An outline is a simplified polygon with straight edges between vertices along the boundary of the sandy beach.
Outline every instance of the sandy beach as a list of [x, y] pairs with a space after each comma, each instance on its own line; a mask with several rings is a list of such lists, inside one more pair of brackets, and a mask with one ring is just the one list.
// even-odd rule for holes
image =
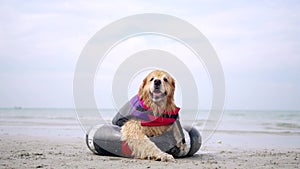
[[[89, 169], [98, 168], [162, 168], [166, 169], [181, 168], [277, 168], [300, 168], [300, 151], [298, 126], [293, 126], [287, 133], [287, 128], [282, 128], [275, 130], [247, 131], [231, 130], [228, 126], [226, 131], [226, 118], [229, 119], [230, 113], [225, 114], [222, 124], [219, 126], [220, 130], [215, 133], [210, 140], [205, 143], [201, 148], [193, 157], [177, 159], [176, 163], [132, 159], [119, 157], [99, 156], [92, 153], [87, 147], [85, 141], [85, 133], [81, 128], [74, 114], [73, 110], [42, 110], [18, 110], [19, 112], [12, 110], [2, 110], [0, 113], [1, 117], [0, 122], [0, 168], [85, 168]], [[47, 113], [52, 115], [48, 117], [44, 115]], [[58, 116], [60, 112], [64, 113], [60, 116]], [[242, 125], [237, 123], [238, 127]]]
[[88, 169], [97, 168], [163, 168], [167, 169], [180, 168], [299, 168], [300, 164], [300, 148], [292, 149], [247, 149], [231, 147], [224, 147], [220, 146], [216, 147], [205, 147], [205, 150], [202, 150], [192, 157], [187, 158], [177, 159], [177, 163], [131, 159], [118, 157], [100, 156], [92, 154], [85, 145], [84, 139], [79, 137], [68, 138], [66, 137], [38, 137], [6, 134], [1, 136], [0, 142], [1, 146], [0, 168], [90, 168]]

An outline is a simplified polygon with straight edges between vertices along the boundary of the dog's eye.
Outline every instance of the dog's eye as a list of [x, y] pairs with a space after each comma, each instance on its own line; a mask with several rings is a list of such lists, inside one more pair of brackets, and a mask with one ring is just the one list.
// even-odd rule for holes
[[154, 79], [155, 78], [151, 78], [150, 81], [153, 81]]
[[168, 82], [168, 79], [166, 78], [162, 79], [166, 82]]

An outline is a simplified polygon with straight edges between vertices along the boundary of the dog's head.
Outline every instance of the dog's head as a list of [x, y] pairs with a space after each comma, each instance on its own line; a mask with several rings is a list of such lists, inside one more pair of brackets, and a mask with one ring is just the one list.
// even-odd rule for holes
[[143, 81], [139, 89], [139, 95], [143, 100], [148, 101], [152, 100], [151, 101], [156, 103], [164, 101], [171, 102], [173, 102], [174, 98], [175, 85], [175, 81], [167, 72], [160, 70], [155, 70], [148, 74]]

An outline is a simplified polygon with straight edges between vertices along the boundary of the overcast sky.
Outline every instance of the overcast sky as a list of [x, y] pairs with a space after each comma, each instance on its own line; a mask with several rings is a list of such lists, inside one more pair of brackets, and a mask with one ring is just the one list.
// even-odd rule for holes
[[[174, 0], [166, 1], [78, 1], [74, 0], [66, 1], [56, 0], [46, 1], [27, 1], [1, 0], [0, 5], [0, 107], [12, 107], [16, 106], [29, 107], [44, 107], [73, 108], [73, 76], [77, 60], [83, 47], [94, 34], [102, 28], [114, 21], [130, 15], [144, 13], [161, 13], [176, 16], [194, 25], [207, 37], [216, 51], [223, 67], [226, 81], [226, 109], [249, 109], [300, 110], [300, 1], [261, 1], [178, 1]], [[146, 49], [150, 40], [155, 42], [156, 38], [141, 38], [126, 42], [123, 47], [129, 50]], [[157, 48], [164, 48], [163, 39], [157, 39]], [[167, 50], [172, 52], [172, 46], [177, 46], [170, 41]], [[209, 102], [204, 102], [204, 108], [208, 108]], [[102, 93], [109, 96], [109, 93]]]

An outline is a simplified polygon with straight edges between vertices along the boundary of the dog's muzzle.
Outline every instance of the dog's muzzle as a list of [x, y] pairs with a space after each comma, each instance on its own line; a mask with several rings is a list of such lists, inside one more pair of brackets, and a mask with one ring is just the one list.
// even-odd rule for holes
[[151, 92], [150, 90], [150, 94], [152, 98], [152, 99], [157, 100], [158, 100], [166, 96], [167, 94], [167, 92], [162, 92], [161, 89], [161, 84], [162, 84], [161, 80], [157, 79], [155, 79], [153, 85], [154, 90]]

